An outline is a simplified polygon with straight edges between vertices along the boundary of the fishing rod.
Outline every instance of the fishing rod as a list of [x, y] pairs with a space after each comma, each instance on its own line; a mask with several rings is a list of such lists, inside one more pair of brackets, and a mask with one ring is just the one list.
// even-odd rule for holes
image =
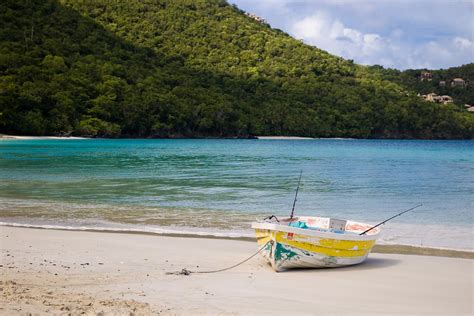
[[424, 204], [420, 204], [416, 206], [402, 212], [397, 214], [396, 215], [389, 218], [370, 228], [359, 234], [359, 235], [363, 235], [377, 227], [384, 224], [389, 221], [396, 217], [397, 217], [412, 210], [422, 206]]
[[290, 217], [291, 220], [293, 218], [295, 206], [297, 199], [297, 197], [300, 185], [302, 175], [302, 171], [301, 169], [300, 174], [297, 187], [294, 200], [292, 209]]

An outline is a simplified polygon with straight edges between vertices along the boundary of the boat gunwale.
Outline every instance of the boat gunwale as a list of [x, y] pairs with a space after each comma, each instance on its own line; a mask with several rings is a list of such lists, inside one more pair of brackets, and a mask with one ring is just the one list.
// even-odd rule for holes
[[361, 235], [345, 234], [330, 232], [325, 232], [321, 231], [295, 227], [283, 225], [277, 223], [259, 222], [252, 222], [251, 227], [255, 229], [270, 230], [270, 231], [292, 233], [296, 234], [323, 238], [328, 239], [344, 240], [359, 241], [369, 241], [377, 239], [380, 234], [380, 229], [376, 228], [374, 229], [375, 233], [367, 235]]

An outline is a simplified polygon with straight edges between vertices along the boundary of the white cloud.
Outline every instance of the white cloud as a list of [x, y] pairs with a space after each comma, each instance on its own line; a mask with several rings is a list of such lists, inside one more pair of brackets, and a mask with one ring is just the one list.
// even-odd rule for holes
[[473, 50], [474, 48], [474, 43], [468, 39], [460, 37], [455, 37], [453, 40], [454, 45], [458, 48], [460, 49]]
[[291, 26], [291, 31], [297, 38], [301, 38], [309, 44], [317, 46], [334, 54], [350, 59], [354, 59], [362, 63], [369, 64], [373, 64], [374, 58], [378, 56], [388, 62], [387, 56], [384, 56], [388, 45], [392, 45], [389, 40], [376, 33], [364, 33], [356, 29], [346, 27], [341, 21], [334, 19], [326, 12], [319, 12], [296, 22]]
[[407, 52], [408, 56], [414, 59], [413, 63], [419, 62], [427, 68], [437, 68], [436, 65], [445, 65], [444, 68], [451, 66], [453, 61], [459, 60], [463, 63], [474, 62], [474, 43], [467, 39], [460, 37], [455, 37], [453, 38], [448, 38], [436, 41], [431, 41], [427, 43], [423, 43], [418, 46], [412, 51]]
[[474, 42], [464, 37], [442, 38], [436, 41], [409, 43], [403, 41], [403, 30], [395, 29], [386, 36], [375, 33], [365, 33], [357, 29], [346, 27], [344, 23], [330, 16], [329, 13], [321, 11], [293, 23], [289, 31], [297, 38], [301, 38], [307, 43], [318, 47], [331, 53], [348, 59], [352, 59], [361, 64], [379, 64], [389, 67], [406, 69], [407, 68], [437, 68], [450, 66], [453, 60], [463, 60], [467, 62], [474, 62]]
[[229, 0], [246, 10], [263, 17], [273, 26], [284, 30], [299, 39], [303, 39], [306, 43], [316, 46], [336, 55], [364, 64], [378, 64], [399, 69], [414, 68], [445, 68], [474, 62], [474, 2], [470, 0], [420, 0], [416, 1], [404, 0], [239, 0]]

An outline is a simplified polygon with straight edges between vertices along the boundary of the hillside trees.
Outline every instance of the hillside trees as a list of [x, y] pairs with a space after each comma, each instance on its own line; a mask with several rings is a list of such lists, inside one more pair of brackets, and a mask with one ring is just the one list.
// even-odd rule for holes
[[313, 47], [308, 46], [280, 31], [253, 20], [225, 1], [171, 0], [112, 1], [52, 0], [5, 0], [0, 5], [0, 132], [16, 134], [55, 135], [82, 135], [102, 137], [216, 137], [259, 135], [293, 135], [318, 137], [399, 138], [472, 138], [474, 134], [474, 117], [453, 105], [442, 106], [429, 104], [408, 93], [409, 88], [399, 79], [406, 75], [389, 70], [360, 66]]

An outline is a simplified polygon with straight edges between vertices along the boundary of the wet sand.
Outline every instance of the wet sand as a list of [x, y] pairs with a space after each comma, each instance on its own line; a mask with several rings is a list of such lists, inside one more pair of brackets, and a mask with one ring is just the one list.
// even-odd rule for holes
[[154, 236], [150, 235], [47, 230], [7, 227], [0, 227], [1, 272], [0, 314], [10, 315], [23, 314], [78, 314], [95, 315], [99, 314], [140, 315], [156, 314], [169, 315], [255, 315], [259, 314], [326, 315], [408, 314], [473, 315], [473, 283], [474, 261], [469, 259], [393, 254], [372, 254], [364, 264], [347, 268], [312, 270], [295, 270], [276, 274], [262, 258], [257, 257], [232, 270], [213, 274], [169, 275], [165, 274], [186, 268], [192, 270], [213, 270], [233, 265], [256, 251], [256, 244], [245, 241], [214, 239]]

